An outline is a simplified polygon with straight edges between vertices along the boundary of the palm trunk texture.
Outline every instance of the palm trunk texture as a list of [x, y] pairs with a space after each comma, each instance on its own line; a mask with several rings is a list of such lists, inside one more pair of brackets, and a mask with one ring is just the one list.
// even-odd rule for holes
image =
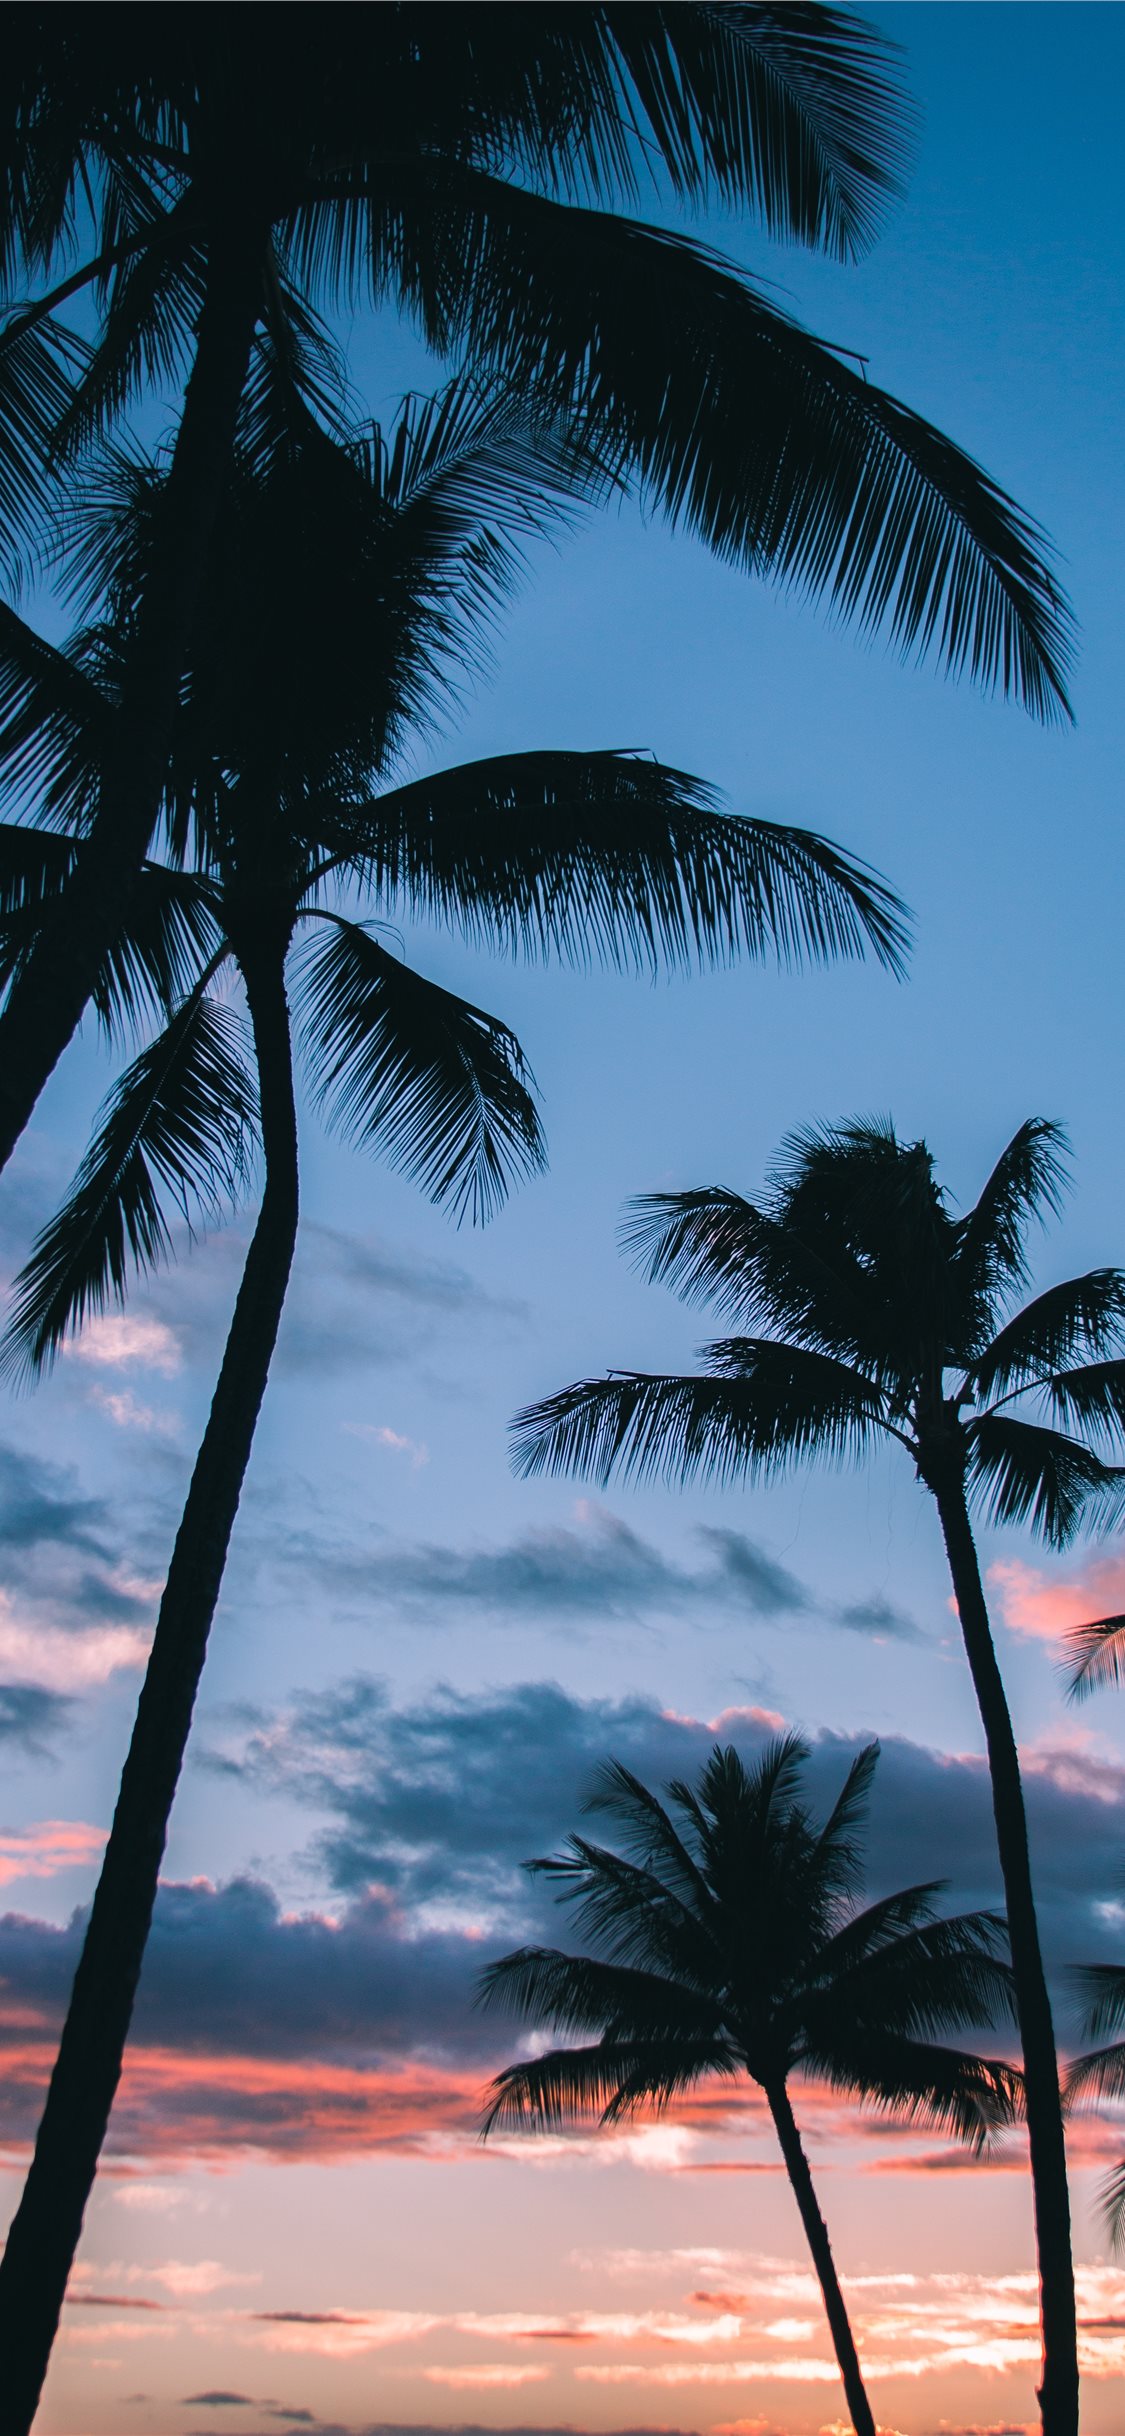
[[175, 1544], [110, 1835], [28, 2177], [0, 2266], [0, 2436], [26, 2436], [32, 2425], [121, 2070], [171, 1813], [232, 1531], [285, 1299], [295, 1243], [298, 1212], [297, 1140], [283, 955], [272, 951], [246, 979], [259, 1069], [267, 1176], [261, 1209], [247, 1258], [213, 1401]]
[[180, 683], [233, 441], [260, 298], [263, 249], [261, 230], [243, 228], [210, 250], [197, 344], [161, 516], [160, 534], [102, 780], [97, 815], [75, 871], [48, 917], [0, 1020], [0, 1171], [6, 1165], [44, 1087], [81, 1020], [107, 952], [128, 919], [132, 892], [150, 841], [165, 778]]
[[1032, 1886], [1026, 1817], [1017, 1746], [994, 1647], [961, 1473], [928, 1481], [937, 1503], [966, 1651], [986, 1737], [998, 1848], [1005, 1895], [1025, 2079], [1025, 2094], [1039, 2266], [1043, 2364], [1039, 2400], [1044, 2436], [1078, 2436], [1079, 2384], [1075, 2296], [1063, 2117], [1056, 2046]]
[[857, 2352], [834, 2263], [827, 2229], [818, 2205], [810, 2171], [786, 2089], [767, 2086], [766, 2095], [820, 2285], [849, 2410], [857, 2436], [877, 2436], [875, 2420], [866, 2393]]

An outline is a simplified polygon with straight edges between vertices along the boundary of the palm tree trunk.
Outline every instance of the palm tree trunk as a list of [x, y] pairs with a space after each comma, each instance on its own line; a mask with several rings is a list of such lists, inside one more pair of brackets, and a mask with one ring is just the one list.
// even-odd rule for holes
[[164, 780], [180, 682], [231, 451], [261, 293], [263, 238], [261, 228], [235, 222], [230, 234], [211, 244], [196, 350], [161, 514], [159, 543], [150, 573], [102, 780], [96, 819], [74, 875], [54, 906], [0, 1019], [0, 1171], [7, 1162], [55, 1065], [77, 1028], [108, 950], [128, 919], [132, 889], [151, 838]]
[[785, 2085], [766, 2085], [766, 2095], [823, 2296], [835, 2352], [856, 2436], [876, 2436], [876, 2425], [864, 2385], [859, 2360], [836, 2270], [826, 2227], [816, 2199], [813, 2182]]
[[245, 1266], [214, 1397], [176, 1539], [111, 1831], [28, 2177], [0, 2267], [0, 2436], [27, 2436], [35, 2413], [120, 2074], [171, 1812], [235, 1517], [285, 1298], [295, 1242], [298, 1211], [297, 1142], [283, 954], [274, 941], [245, 976], [255, 1032], [267, 1174], [262, 1205]]
[[986, 1737], [999, 1856], [1005, 1893], [1023, 2062], [1040, 2280], [1043, 2371], [1039, 2400], [1044, 2436], [1077, 2436], [1080, 2409], [1075, 2296], [1063, 2117], [1051, 2007], [1042, 1958], [1031, 1876], [1026, 1816], [1016, 1741], [995, 1651], [961, 1474], [948, 1468], [927, 1480], [937, 1503], [966, 1651]]

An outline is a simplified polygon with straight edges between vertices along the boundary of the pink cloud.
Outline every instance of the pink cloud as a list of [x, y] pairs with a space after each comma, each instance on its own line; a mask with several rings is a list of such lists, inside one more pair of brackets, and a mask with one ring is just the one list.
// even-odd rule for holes
[[545, 2379], [550, 2374], [546, 2368], [503, 2364], [483, 2364], [477, 2367], [439, 2366], [428, 2367], [422, 2372], [427, 2380], [457, 2390], [519, 2387]]
[[15, 1610], [10, 1596], [0, 1589], [0, 1672], [10, 1679], [63, 1693], [76, 1693], [103, 1684], [116, 1672], [145, 1665], [152, 1634], [141, 1627], [109, 1624], [73, 1631], [42, 1621], [23, 1620]]
[[50, 1878], [69, 1868], [88, 1866], [98, 1858], [106, 1840], [106, 1830], [84, 1822], [48, 1820], [24, 1828], [0, 1833], [0, 1886], [25, 1878]]
[[1016, 1559], [997, 1562], [988, 1569], [988, 1584], [998, 1592], [1003, 1620], [1010, 1630], [1022, 1636], [1057, 1641], [1069, 1630], [1102, 1615], [1125, 1611], [1125, 1555], [1096, 1559], [1068, 1578], [1056, 1577]]
[[95, 1384], [91, 1392], [91, 1400], [119, 1429], [129, 1429], [164, 1439], [174, 1439], [179, 1436], [180, 1424], [176, 1414], [143, 1404], [128, 1390], [114, 1392]]

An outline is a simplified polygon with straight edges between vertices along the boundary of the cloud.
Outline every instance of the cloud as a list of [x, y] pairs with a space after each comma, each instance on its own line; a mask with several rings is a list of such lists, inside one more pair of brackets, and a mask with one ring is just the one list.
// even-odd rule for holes
[[40, 1685], [24, 1683], [0, 1685], [0, 1745], [21, 1745], [30, 1756], [45, 1757], [51, 1742], [68, 1723], [73, 1713], [73, 1702], [68, 1696]]
[[908, 1615], [894, 1607], [883, 1595], [875, 1595], [867, 1600], [839, 1607], [833, 1611], [835, 1621], [846, 1629], [869, 1636], [878, 1643], [890, 1639], [920, 1642], [927, 1638]]
[[108, 1624], [85, 1631], [19, 1616], [6, 1592], [0, 1589], [0, 1670], [23, 1688], [31, 1687], [66, 1696], [104, 1683], [116, 1672], [145, 1665], [152, 1634], [140, 1627]]
[[9, 1562], [41, 1547], [74, 1549], [87, 1556], [105, 1557], [108, 1544], [109, 1512], [103, 1501], [78, 1496], [73, 1472], [37, 1459], [10, 1445], [0, 1444], [0, 1543]]
[[1077, 1573], [1059, 1577], [1015, 1559], [997, 1562], [988, 1569], [988, 1583], [998, 1592], [1003, 1619], [1008, 1628], [1019, 1635], [1058, 1642], [1069, 1630], [1101, 1616], [1125, 1611], [1125, 1555], [1092, 1560]]
[[0, 1885], [27, 1878], [51, 1878], [64, 1870], [76, 1867], [89, 1867], [100, 1854], [106, 1840], [106, 1830], [83, 1822], [49, 1820], [22, 1829], [0, 1832]]
[[66, 1342], [62, 1350], [68, 1358], [98, 1368], [120, 1369], [134, 1365], [171, 1377], [182, 1367], [182, 1349], [176, 1332], [162, 1320], [140, 1313], [105, 1313], [88, 1320], [79, 1334]]
[[95, 1384], [91, 1392], [91, 1402], [108, 1417], [116, 1428], [137, 1431], [142, 1434], [168, 1440], [178, 1440], [181, 1427], [179, 1416], [170, 1411], [162, 1411], [142, 1403], [128, 1390], [114, 1392]]
[[429, 1462], [429, 1451], [426, 1445], [395, 1431], [388, 1426], [365, 1423], [346, 1422], [341, 1425], [345, 1433], [393, 1453], [409, 1455], [414, 1469], [423, 1467]]
[[[139, 1574], [122, 1555], [120, 1520], [103, 1501], [79, 1494], [75, 1472], [37, 1459], [9, 1445], [0, 1445], [0, 1540], [7, 1586], [0, 1593], [0, 1675], [8, 1680], [0, 1712], [0, 1732], [35, 1739], [65, 1722], [67, 1697], [102, 1684], [118, 1671], [144, 1665], [162, 1583]], [[43, 1707], [44, 1694], [54, 1705]]]

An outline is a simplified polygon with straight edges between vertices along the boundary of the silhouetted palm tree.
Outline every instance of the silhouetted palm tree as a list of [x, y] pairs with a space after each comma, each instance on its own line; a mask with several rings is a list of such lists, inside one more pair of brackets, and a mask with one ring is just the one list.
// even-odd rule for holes
[[[1043, 2423], [1050, 2436], [1076, 2436], [1077, 2350], [1065, 2154], [1054, 2030], [1039, 1942], [1017, 1749], [990, 1626], [970, 1520], [972, 1505], [999, 1521], [1027, 1522], [1057, 1547], [1072, 1537], [1091, 1501], [1113, 1493], [1120, 1476], [1102, 1455], [1125, 1431], [1125, 1273], [1099, 1269], [1012, 1309], [1029, 1278], [1024, 1243], [1030, 1218], [1058, 1208], [1063, 1175], [1060, 1128], [1037, 1119], [1020, 1127], [967, 1217], [952, 1217], [925, 1143], [900, 1143], [889, 1125], [855, 1124], [793, 1136], [769, 1197], [757, 1205], [723, 1189], [645, 1197], [634, 1206], [625, 1241], [650, 1274], [760, 1335], [739, 1335], [705, 1347], [702, 1377], [620, 1375], [580, 1382], [521, 1414], [515, 1428], [521, 1470], [727, 1480], [776, 1472], [798, 1460], [857, 1457], [882, 1437], [903, 1446], [937, 1504], [965, 1645], [985, 1732], [1024, 2054], [1044, 2333]], [[1017, 1419], [1008, 1408], [1031, 1396], [1041, 1418]]]
[[707, 2078], [752, 2079], [764, 2092], [811, 2252], [856, 2435], [877, 2436], [851, 2327], [788, 2091], [792, 2074], [810, 2074], [892, 2116], [942, 2125], [979, 2145], [1014, 2113], [1019, 2077], [1006, 2065], [934, 2043], [944, 2032], [1013, 2015], [1003, 1921], [992, 1912], [935, 1918], [936, 1882], [903, 1890], [861, 1910], [862, 1833], [879, 1745], [860, 1751], [826, 1824], [818, 1829], [798, 1795], [808, 1748], [792, 1735], [773, 1743], [750, 1770], [732, 1747], [716, 1748], [695, 1787], [673, 1782], [668, 1809], [619, 1762], [604, 1765], [589, 1809], [609, 1814], [624, 1830], [624, 1853], [571, 1836], [562, 1857], [526, 1865], [562, 1884], [560, 1900], [573, 1901], [593, 1956], [529, 1947], [493, 1963], [482, 1976], [481, 1999], [542, 2030], [597, 2035], [597, 2044], [564, 2047], [502, 2071], [491, 2087], [485, 2124], [549, 2131], [593, 2120], [612, 2125], [642, 2108], [663, 2109]]
[[1042, 716], [1064, 710], [1068, 615], [1036, 529], [962, 451], [792, 322], [739, 269], [682, 236], [620, 215], [646, 185], [683, 203], [749, 207], [771, 229], [847, 257], [869, 242], [901, 167], [903, 114], [886, 47], [860, 19], [809, 5], [648, 6], [609, 0], [594, 8], [380, 5], [333, 13], [291, 5], [270, 24], [214, 10], [121, 11], [114, 19], [27, 6], [13, 22], [0, 107], [0, 252], [12, 289], [40, 288], [0, 332], [0, 391], [7, 365], [13, 488], [38, 462], [48, 410], [27, 417], [29, 348], [55, 394], [81, 351], [56, 316], [86, 286], [100, 302], [98, 342], [55, 438], [74, 450], [149, 379], [163, 391], [189, 366], [178, 433], [81, 891], [64, 886], [0, 1022], [0, 1160], [2, 1166], [83, 1011], [149, 846], [166, 777], [175, 713], [256, 333], [268, 330], [321, 404], [326, 345], [315, 311], [369, 298], [399, 308], [430, 345], [575, 418], [631, 485], [726, 556], [824, 594], [839, 612], [1021, 695]]
[[[246, 1187], [254, 1138], [264, 1153], [264, 1196], [170, 1567], [121, 1791], [31, 2170], [0, 2269], [1, 2428], [30, 2425], [118, 2079], [171, 1808], [243, 1479], [285, 1298], [297, 1227], [298, 1181], [290, 993], [313, 1095], [352, 1139], [381, 1150], [457, 1213], [484, 1217], [544, 1154], [519, 1044], [501, 1023], [414, 972], [353, 910], [356, 892], [512, 948], [672, 963], [765, 949], [822, 955], [869, 945], [893, 963], [902, 937], [890, 893], [814, 836], [722, 815], [696, 780], [622, 753], [525, 753], [386, 786], [402, 742], [436, 708], [514, 575], [522, 535], [540, 529], [575, 476], [562, 445], [460, 388], [343, 450], [305, 427], [295, 439], [272, 381], [252, 396], [180, 710], [164, 811], [169, 860], [146, 865], [133, 913], [97, 983], [105, 1014], [136, 1018], [153, 1001], [168, 1017], [116, 1086], [66, 1205], [43, 1232], [17, 1287], [8, 1358], [38, 1369], [73, 1327], [169, 1250], [168, 1208], [207, 1213]], [[7, 971], [27, 953], [45, 897], [82, 861], [160, 493], [152, 470], [117, 455], [72, 539], [78, 569], [113, 555], [115, 619], [59, 654], [6, 613], [8, 715], [0, 752], [61, 830], [0, 828], [7, 918], [0, 939]], [[244, 992], [254, 1052], [246, 1062], [230, 981]]]

